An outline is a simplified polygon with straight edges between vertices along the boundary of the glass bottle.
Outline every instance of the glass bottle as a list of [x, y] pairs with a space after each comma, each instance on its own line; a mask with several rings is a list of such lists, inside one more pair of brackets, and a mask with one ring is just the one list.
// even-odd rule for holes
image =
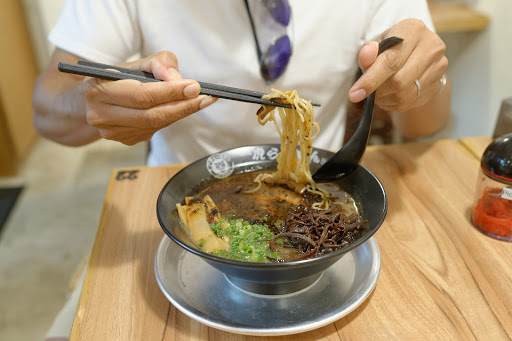
[[487, 147], [483, 154], [478, 178], [477, 187], [472, 213], [472, 222], [475, 227], [485, 234], [491, 237], [502, 240], [512, 242], [512, 133], [497, 138]]

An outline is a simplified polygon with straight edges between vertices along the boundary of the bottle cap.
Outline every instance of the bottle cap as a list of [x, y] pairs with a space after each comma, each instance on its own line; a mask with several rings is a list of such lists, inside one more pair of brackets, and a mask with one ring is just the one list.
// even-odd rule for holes
[[512, 133], [510, 133], [497, 138], [487, 147], [483, 154], [481, 161], [481, 165], [486, 174], [498, 180], [508, 182], [512, 182]]

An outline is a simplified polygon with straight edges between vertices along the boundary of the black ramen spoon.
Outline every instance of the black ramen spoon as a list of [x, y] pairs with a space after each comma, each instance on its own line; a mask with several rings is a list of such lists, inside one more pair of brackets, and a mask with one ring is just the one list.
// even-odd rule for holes
[[[341, 147], [341, 149], [313, 174], [314, 181], [320, 183], [334, 181], [355, 171], [358, 167], [367, 146], [373, 115], [375, 92], [373, 92], [364, 101], [363, 111], [361, 119], [353, 135], [347, 143]], [[378, 56], [387, 49], [403, 41], [403, 38], [395, 37], [391, 37], [379, 42]]]

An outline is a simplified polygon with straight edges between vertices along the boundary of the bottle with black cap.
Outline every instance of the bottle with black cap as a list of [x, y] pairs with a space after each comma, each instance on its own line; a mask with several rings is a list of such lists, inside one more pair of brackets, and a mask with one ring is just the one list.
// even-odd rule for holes
[[474, 226], [482, 232], [491, 237], [505, 241], [512, 242], [512, 133], [497, 138], [487, 147], [482, 156], [475, 200], [472, 212], [472, 221]]

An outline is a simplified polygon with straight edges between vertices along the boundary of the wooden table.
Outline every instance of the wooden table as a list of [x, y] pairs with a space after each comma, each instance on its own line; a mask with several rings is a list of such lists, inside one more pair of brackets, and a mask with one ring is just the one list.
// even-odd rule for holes
[[386, 220], [375, 236], [380, 248], [382, 260], [381, 274], [374, 290], [364, 303], [347, 316], [322, 328], [298, 335], [264, 338], [232, 334], [205, 326], [186, 316], [169, 303], [158, 287], [153, 270], [155, 251], [164, 234], [156, 220], [155, 205], [159, 191], [165, 183], [181, 166], [126, 169], [113, 171], [106, 197], [103, 212], [71, 335], [72, 340], [306, 340], [504, 340], [512, 338], [512, 245], [486, 236], [476, 230], [470, 222], [470, 212], [473, 202], [481, 153], [489, 142], [490, 138], [470, 138], [459, 141], [444, 140], [433, 143], [419, 143], [370, 147], [365, 155], [364, 164], [382, 181], [389, 198], [389, 210]]

